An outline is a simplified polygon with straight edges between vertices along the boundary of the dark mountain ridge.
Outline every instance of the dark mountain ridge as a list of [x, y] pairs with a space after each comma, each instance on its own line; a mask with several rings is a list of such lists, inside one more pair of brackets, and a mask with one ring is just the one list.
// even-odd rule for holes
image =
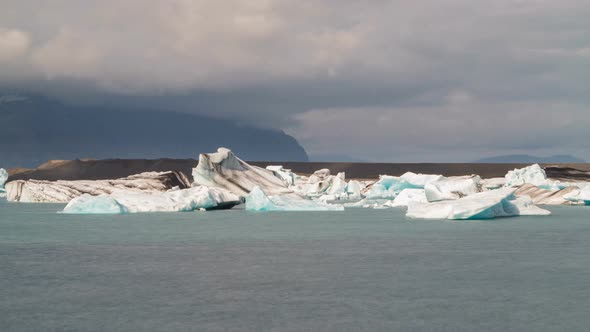
[[307, 153], [295, 139], [281, 131], [240, 125], [230, 120], [220, 120], [192, 114], [167, 111], [122, 110], [110, 108], [92, 107], [76, 107], [64, 104], [55, 100], [39, 96], [12, 96], [2, 95], [0, 99], [0, 167], [35, 167], [48, 160], [63, 159], [67, 160], [84, 158], [105, 159], [121, 158], [127, 159], [194, 158], [200, 153], [214, 151], [221, 146], [229, 148], [242, 157], [251, 160], [267, 160], [308, 161]]

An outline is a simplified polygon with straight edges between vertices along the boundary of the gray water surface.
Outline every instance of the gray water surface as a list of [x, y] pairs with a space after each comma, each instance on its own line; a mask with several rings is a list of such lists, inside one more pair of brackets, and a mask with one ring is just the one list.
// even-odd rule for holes
[[548, 217], [525, 217], [480, 221], [413, 221], [405, 219], [403, 210], [348, 210], [344, 212], [252, 213], [240, 210], [184, 213], [118, 215], [64, 215], [55, 213], [64, 205], [0, 204], [0, 331], [401, 331], [589, 331], [590, 324], [590, 207], [550, 207], [554, 214]]

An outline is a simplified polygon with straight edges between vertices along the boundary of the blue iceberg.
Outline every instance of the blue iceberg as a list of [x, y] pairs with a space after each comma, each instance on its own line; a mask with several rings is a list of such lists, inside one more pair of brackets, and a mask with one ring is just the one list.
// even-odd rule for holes
[[344, 207], [341, 205], [335, 205], [324, 203], [320, 201], [315, 201], [294, 197], [290, 195], [286, 196], [278, 196], [268, 197], [260, 187], [256, 186], [252, 190], [246, 197], [246, 210], [249, 211], [324, 211], [343, 211]]
[[69, 202], [67, 206], [64, 208], [63, 213], [70, 214], [121, 214], [126, 213], [129, 211], [115, 199], [108, 195], [93, 196], [88, 194], [83, 195], [78, 197]]

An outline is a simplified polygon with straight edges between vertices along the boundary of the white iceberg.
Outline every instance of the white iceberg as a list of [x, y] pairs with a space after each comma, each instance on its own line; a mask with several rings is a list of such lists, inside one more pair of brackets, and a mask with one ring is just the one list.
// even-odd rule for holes
[[4, 188], [4, 185], [8, 178], [8, 173], [4, 168], [0, 168], [0, 188]]
[[341, 205], [333, 205], [317, 201], [308, 200], [301, 198], [296, 198], [285, 196], [267, 196], [260, 187], [254, 187], [248, 196], [246, 196], [246, 210], [249, 211], [343, 211], [344, 207]]
[[472, 176], [466, 176], [442, 178], [430, 182], [425, 185], [425, 194], [428, 201], [433, 202], [445, 200], [452, 200], [457, 199], [480, 192], [482, 191], [481, 178], [476, 175]]
[[389, 207], [406, 207], [411, 204], [418, 203], [426, 203], [428, 202], [426, 194], [424, 189], [403, 189], [397, 196], [394, 200], [385, 202], [383, 205]]
[[8, 173], [5, 169], [1, 168], [0, 169], [0, 197], [6, 197], [6, 195], [4, 185], [8, 178]]
[[295, 184], [295, 181], [297, 177], [298, 176], [289, 169], [285, 169], [282, 165], [270, 165], [265, 168], [271, 171], [276, 175], [274, 176], [276, 176], [282, 180], [286, 186], [291, 186]]
[[98, 196], [102, 194], [110, 194], [121, 191], [126, 193], [131, 192], [164, 192], [174, 187], [185, 188], [189, 186], [188, 181], [182, 173], [176, 172], [146, 172], [119, 179], [107, 180], [78, 180], [72, 181], [60, 180], [56, 181], [34, 180], [19, 180], [11, 181], [6, 184], [7, 197], [8, 201], [17, 202], [40, 203], [67, 203], [73, 199], [84, 194], [89, 194], [92, 196]]
[[69, 214], [119, 214], [128, 213], [127, 209], [111, 196], [103, 194], [98, 196], [94, 196], [87, 194], [82, 194], [84, 195], [72, 199], [66, 206], [62, 212]]
[[394, 199], [399, 193], [405, 189], [424, 189], [426, 184], [445, 178], [441, 175], [423, 174], [417, 174], [412, 172], [408, 172], [399, 177], [386, 175], [381, 175], [379, 181], [373, 184], [366, 194], [365, 196], [369, 199]]
[[399, 177], [401, 178], [401, 179], [411, 184], [412, 185], [420, 188], [424, 188], [425, 185], [434, 181], [441, 180], [439, 179], [445, 178], [441, 175], [429, 174], [418, 174], [411, 172], [407, 172]]
[[192, 174], [195, 187], [199, 185], [210, 187], [223, 188], [237, 195], [244, 196], [248, 194], [255, 186], [259, 186], [271, 195], [292, 193], [293, 191], [288, 189], [286, 184], [270, 170], [255, 166], [250, 165], [243, 161], [233, 154], [231, 150], [224, 148], [219, 148], [216, 153], [200, 154], [198, 165], [194, 168]]
[[329, 169], [322, 169], [315, 172], [304, 182], [300, 182], [290, 188], [292, 189], [301, 196], [311, 198], [317, 198], [324, 201], [329, 200], [339, 200], [360, 199], [360, 192], [363, 188], [360, 188], [360, 182], [356, 181], [352, 184], [346, 182], [345, 177], [345, 173], [341, 172], [332, 176]]
[[362, 199], [362, 192], [363, 186], [359, 181], [355, 180], [350, 180], [346, 186], [345, 190], [347, 195], [347, 198], [351, 200], [358, 200]]
[[590, 205], [590, 186], [586, 186], [582, 188], [577, 188], [573, 190], [569, 193], [564, 196], [563, 198], [568, 201], [574, 203], [572, 204]]
[[228, 207], [241, 203], [241, 201], [239, 197], [223, 189], [200, 186], [186, 189], [171, 190], [163, 193], [155, 192], [129, 192], [119, 191], [110, 195], [105, 195], [93, 196], [86, 194], [70, 201], [62, 213], [83, 214], [99, 213], [108, 214], [133, 213], [156, 212], [181, 212]]
[[519, 186], [515, 193], [516, 197], [525, 196], [530, 197], [535, 204], [546, 205], [566, 205], [575, 203], [576, 199], [572, 197], [579, 191], [579, 187], [569, 187], [562, 189], [549, 189], [541, 188], [531, 184], [526, 184]]
[[483, 188], [487, 190], [491, 190], [498, 189], [504, 186], [505, 186], [506, 180], [504, 177], [496, 177], [498, 178], [493, 178], [483, 179], [481, 182]]
[[421, 219], [490, 219], [500, 217], [505, 217], [523, 215], [549, 215], [550, 211], [545, 210], [535, 206], [531, 199], [527, 197], [523, 197], [515, 198], [514, 193], [515, 189], [509, 188], [503, 188], [497, 190], [481, 192], [464, 197], [456, 200], [442, 201], [430, 203], [416, 203], [408, 205], [408, 210], [406, 216], [410, 218]]
[[510, 187], [514, 187], [522, 185], [526, 183], [534, 185], [540, 187], [544, 187], [548, 186], [547, 175], [543, 168], [539, 164], [535, 164], [521, 169], [515, 169], [508, 172], [505, 176], [505, 186]]

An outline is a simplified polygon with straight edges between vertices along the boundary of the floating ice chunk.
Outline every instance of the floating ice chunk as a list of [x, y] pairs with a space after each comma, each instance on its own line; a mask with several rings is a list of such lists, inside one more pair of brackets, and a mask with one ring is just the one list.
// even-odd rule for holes
[[573, 203], [573, 204], [577, 204], [590, 205], [590, 185], [582, 188], [575, 189], [571, 192], [565, 195], [563, 198]]
[[[344, 179], [343, 173], [340, 173], [339, 172], [339, 176], [333, 178], [329, 187], [327, 191], [327, 194], [332, 195], [341, 195], [345, 193], [346, 193], [347, 184], [345, 180]], [[342, 174], [342, 176], [340, 176], [340, 174]]]
[[237, 157], [229, 149], [223, 148], [219, 148], [216, 153], [200, 154], [198, 165], [194, 168], [192, 173], [194, 181], [194, 185], [222, 188], [241, 196], [247, 195], [255, 186], [259, 186], [271, 194], [278, 194], [293, 193], [287, 187], [283, 180], [277, 177], [272, 171], [248, 164]]
[[271, 171], [275, 174], [275, 175], [281, 179], [282, 179], [286, 186], [291, 186], [295, 184], [296, 174], [294, 173], [289, 169], [282, 168], [284, 167], [280, 165], [270, 165], [265, 168]]
[[215, 188], [209, 188], [203, 186], [177, 190], [172, 190], [165, 192], [146, 192], [118, 191], [110, 195], [91, 196], [87, 194], [74, 199], [64, 208], [64, 213], [103, 213], [107, 214], [120, 213], [163, 212], [180, 212], [207, 209], [229, 207], [240, 203], [241, 201], [239, 197], [223, 189]]
[[499, 217], [504, 217], [522, 215], [549, 215], [549, 211], [536, 207], [529, 198], [515, 198], [514, 193], [515, 189], [509, 188], [503, 188], [497, 190], [482, 192], [470, 195], [456, 200], [442, 201], [430, 203], [416, 203], [408, 205], [407, 217], [421, 219], [489, 219]]
[[333, 196], [337, 196], [337, 199], [347, 199], [348, 195], [346, 191], [347, 185], [344, 172], [340, 172], [335, 176], [330, 174], [330, 169], [321, 169], [313, 173], [305, 183], [299, 183], [296, 185], [289, 188], [292, 189], [297, 193], [302, 196], [310, 198], [318, 198], [326, 195]]
[[461, 198], [481, 191], [481, 177], [477, 176], [467, 176], [444, 178], [440, 178], [425, 185], [425, 194], [429, 202], [434, 202], [444, 200], [452, 200]]
[[107, 195], [92, 196], [88, 194], [84, 194], [73, 199], [66, 205], [62, 213], [71, 214], [120, 214], [127, 213], [127, 209], [111, 196]]
[[8, 178], [8, 173], [5, 169], [1, 168], [0, 169], [0, 189], [3, 189], [4, 187], [4, 185]]
[[424, 186], [429, 183], [440, 179], [444, 179], [444, 177], [440, 175], [419, 174], [408, 172], [399, 177], [386, 175], [379, 176], [380, 178], [370, 189], [366, 194], [366, 197], [370, 199], [394, 199], [403, 189], [424, 189]]
[[405, 181], [418, 188], [424, 188], [425, 185], [431, 182], [439, 180], [443, 178], [445, 178], [441, 175], [427, 174], [418, 174], [411, 172], [407, 172], [399, 177]]
[[514, 169], [513, 171], [509, 171], [505, 176], [505, 186], [510, 187], [518, 186], [522, 185], [526, 183], [532, 184], [539, 187], [547, 185], [547, 177], [545, 171], [539, 164], [535, 164], [521, 169]]
[[308, 183], [313, 184], [311, 183], [315, 183], [327, 180], [330, 177], [331, 173], [329, 169], [322, 169], [315, 171], [309, 178]]
[[372, 185], [370, 189], [366, 194], [366, 199], [372, 200], [377, 199], [393, 199], [397, 195], [394, 189], [393, 188], [390, 192], [386, 186], [386, 184], [379, 182], [377, 182]]
[[362, 194], [361, 193], [363, 187], [362, 186], [360, 182], [355, 180], [350, 180], [346, 186], [346, 190], [347, 198], [351, 200], [357, 200], [362, 198]]
[[498, 189], [504, 186], [506, 181], [505, 177], [499, 178], [500, 177], [496, 178], [483, 179], [481, 183], [482, 183], [482, 187], [488, 190], [491, 190]]
[[303, 199], [299, 199], [287, 196], [278, 196], [268, 197], [260, 187], [254, 187], [248, 196], [246, 196], [246, 210], [251, 211], [343, 211], [344, 207], [341, 205], [331, 205], [318, 201], [314, 201]]
[[424, 189], [403, 189], [397, 196], [393, 201], [384, 202], [384, 206], [393, 207], [405, 207], [411, 204], [416, 203], [428, 203]]
[[73, 199], [86, 193], [95, 196], [103, 194], [110, 194], [119, 191], [130, 192], [128, 191], [143, 192], [164, 192], [173, 187], [187, 188], [190, 185], [183, 174], [178, 172], [146, 172], [119, 179], [105, 180], [75, 180], [71, 181], [65, 180], [52, 181], [38, 180], [19, 180], [11, 181], [6, 184], [7, 200], [15, 202], [44, 203], [67, 203]]
[[548, 205], [562, 205], [571, 204], [570, 200], [567, 200], [568, 196], [575, 195], [579, 188], [575, 187], [569, 187], [562, 189], [546, 189], [535, 186], [531, 184], [525, 184], [517, 188], [515, 195], [518, 197], [523, 196], [527, 196], [531, 198], [535, 204]]

